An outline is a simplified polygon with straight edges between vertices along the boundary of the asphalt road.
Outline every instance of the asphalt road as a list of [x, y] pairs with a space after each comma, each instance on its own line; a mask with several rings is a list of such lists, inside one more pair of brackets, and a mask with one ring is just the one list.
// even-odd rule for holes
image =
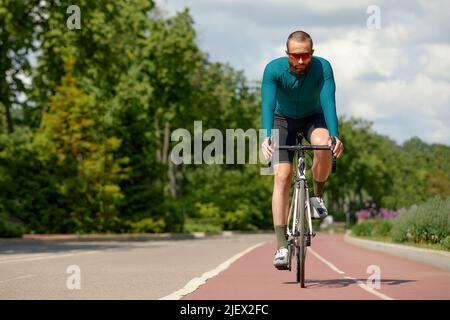
[[363, 248], [344, 242], [343, 235], [329, 234], [318, 234], [307, 257], [306, 289], [302, 289], [295, 281], [295, 271], [278, 271], [271, 265], [275, 247], [274, 234], [243, 234], [190, 240], [70, 242], [41, 241], [0, 244], [0, 299], [162, 299], [205, 300], [228, 299], [269, 300], [288, 299], [292, 300], [315, 299], [351, 300], [430, 299], [450, 299], [450, 272], [440, 268]]
[[[158, 299], [174, 292], [185, 286], [187, 282], [218, 266], [231, 257], [258, 243], [273, 240], [272, 235], [235, 235], [227, 237], [209, 238], [186, 240], [166, 241], [68, 242], [42, 241], [8, 244], [0, 243], [0, 299]], [[80, 283], [80, 290], [75, 286]], [[71, 270], [69, 266], [77, 266]], [[77, 270], [80, 276], [77, 280]]]

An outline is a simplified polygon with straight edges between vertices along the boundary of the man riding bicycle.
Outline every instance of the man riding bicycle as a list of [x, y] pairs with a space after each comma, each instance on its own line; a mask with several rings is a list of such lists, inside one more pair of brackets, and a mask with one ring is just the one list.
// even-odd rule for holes
[[[287, 57], [281, 57], [271, 61], [266, 66], [264, 71], [261, 89], [262, 99], [262, 126], [267, 133], [262, 145], [262, 152], [267, 160], [271, 157], [277, 145], [294, 145], [299, 131], [311, 144], [332, 146], [331, 136], [336, 138], [336, 144], [333, 153], [338, 159], [343, 153], [343, 143], [339, 140], [338, 123], [335, 102], [335, 84], [331, 64], [324, 58], [313, 56], [313, 41], [308, 33], [301, 31], [295, 31], [289, 35], [286, 43], [287, 49]], [[289, 205], [289, 192], [292, 176], [293, 153], [286, 150], [276, 150], [277, 155], [273, 158], [275, 171], [272, 206], [274, 225], [277, 241], [277, 249], [273, 262], [276, 268], [288, 266], [288, 253], [286, 236]], [[314, 197], [309, 198], [314, 218], [322, 219], [327, 216], [327, 210], [323, 201], [323, 191], [330, 172], [331, 164], [331, 151], [314, 151], [314, 158], [312, 168]], [[271, 128], [278, 129], [279, 141], [271, 144]]]

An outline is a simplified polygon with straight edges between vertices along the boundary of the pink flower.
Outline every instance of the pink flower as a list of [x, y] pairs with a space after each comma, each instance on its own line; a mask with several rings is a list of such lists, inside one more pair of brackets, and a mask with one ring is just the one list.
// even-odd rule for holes
[[362, 209], [358, 211], [355, 214], [355, 216], [358, 218], [371, 218], [372, 216], [370, 211], [365, 209]]

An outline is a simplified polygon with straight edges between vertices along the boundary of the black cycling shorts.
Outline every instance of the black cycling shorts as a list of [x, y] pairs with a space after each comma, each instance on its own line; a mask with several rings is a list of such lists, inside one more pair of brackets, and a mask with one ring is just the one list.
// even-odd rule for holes
[[[315, 114], [304, 118], [296, 119], [286, 117], [275, 114], [274, 117], [274, 122], [273, 129], [279, 129], [279, 145], [295, 145], [297, 133], [301, 133], [303, 137], [305, 137], [310, 144], [311, 142], [311, 135], [314, 129], [319, 128], [323, 128], [328, 129], [325, 121], [324, 116], [321, 112], [320, 114]], [[276, 150], [272, 158], [273, 163], [293, 163], [294, 152], [285, 150]], [[276, 152], [279, 153], [277, 159]]]

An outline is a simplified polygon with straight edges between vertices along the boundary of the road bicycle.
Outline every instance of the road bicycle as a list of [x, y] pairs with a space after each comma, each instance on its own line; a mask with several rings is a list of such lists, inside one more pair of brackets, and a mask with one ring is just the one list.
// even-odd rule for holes
[[[296, 255], [296, 279], [304, 289], [305, 285], [305, 264], [307, 247], [311, 246], [312, 238], [317, 234], [313, 233], [311, 212], [306, 174], [307, 165], [306, 160], [306, 151], [315, 150], [333, 150], [337, 141], [332, 136], [332, 147], [320, 145], [302, 145], [303, 136], [297, 135], [297, 145], [289, 146], [284, 145], [277, 148], [277, 149], [295, 152], [297, 161], [297, 166], [294, 183], [294, 188], [290, 204], [288, 219], [288, 225], [286, 237], [288, 244], [288, 265], [287, 270], [291, 271], [292, 256]], [[332, 172], [336, 173], [336, 157], [332, 154]]]

